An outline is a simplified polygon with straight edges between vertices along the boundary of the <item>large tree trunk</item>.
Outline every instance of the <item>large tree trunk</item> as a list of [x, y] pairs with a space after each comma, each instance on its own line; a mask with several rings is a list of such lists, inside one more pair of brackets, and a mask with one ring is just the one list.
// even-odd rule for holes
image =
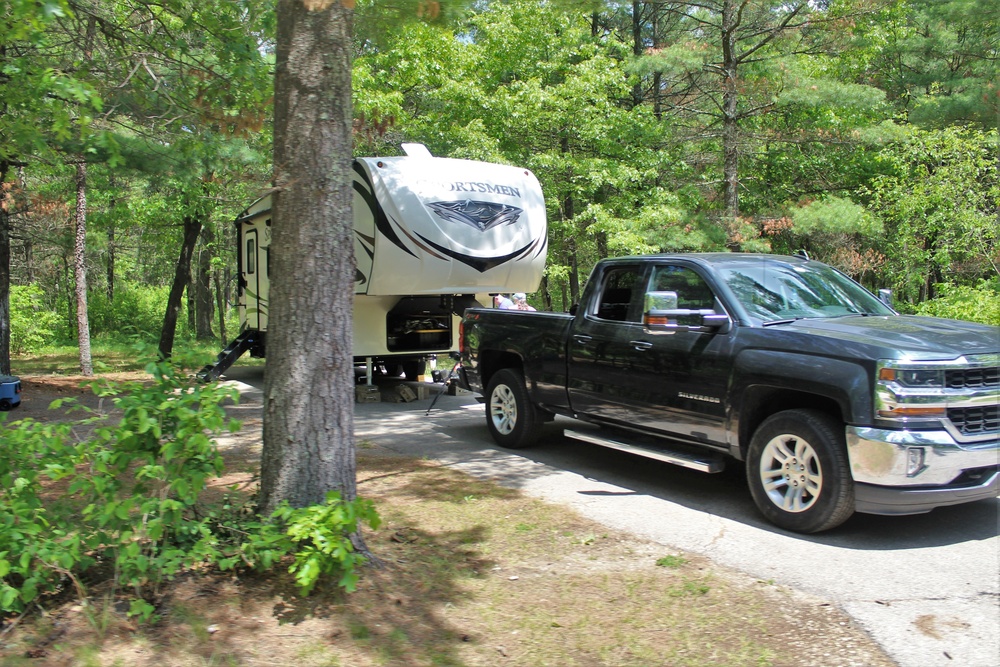
[[338, 490], [347, 501], [356, 497], [356, 469], [353, 433], [352, 311], [354, 264], [352, 238], [351, 33], [352, 11], [338, 0], [279, 0], [275, 89], [274, 151], [275, 184], [273, 236], [271, 246], [271, 308], [268, 329], [261, 484], [261, 512], [268, 513], [283, 499], [295, 507], [323, 503], [327, 491]]
[[11, 374], [10, 351], [10, 320], [9, 297], [10, 275], [10, 214], [13, 198], [10, 193], [6, 179], [10, 166], [6, 161], [1, 161], [0, 166], [0, 375], [7, 375]]
[[175, 270], [175, 274], [168, 297], [167, 307], [158, 348], [161, 358], [167, 358], [171, 357], [176, 330], [177, 321], [185, 287], [189, 281], [192, 255], [202, 227], [201, 220], [189, 215], [184, 218], [183, 225], [184, 235], [179, 259]]
[[87, 212], [86, 191], [86, 181], [87, 171], [85, 163], [81, 162], [76, 165], [76, 200], [74, 258], [75, 280], [75, 293], [77, 316], [77, 330], [81, 375], [86, 376], [93, 376], [87, 294], [87, 279], [85, 258], [86, 242], [86, 216]]

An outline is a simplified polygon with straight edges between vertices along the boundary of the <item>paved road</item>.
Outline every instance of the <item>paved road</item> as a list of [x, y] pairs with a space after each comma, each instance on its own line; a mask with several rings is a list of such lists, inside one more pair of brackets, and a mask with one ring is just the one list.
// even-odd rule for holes
[[[487, 477], [552, 502], [568, 504], [584, 516], [674, 548], [705, 555], [720, 564], [741, 570], [755, 577], [802, 590], [835, 602], [860, 623], [902, 667], [997, 667], [1000, 663], [1000, 544], [997, 499], [906, 517], [856, 515], [834, 531], [808, 537], [783, 531], [764, 522], [753, 507], [746, 484], [738, 473], [705, 474], [564, 439], [560, 431], [574, 422], [560, 419], [547, 426], [539, 446], [514, 452], [497, 448], [487, 433], [483, 407], [470, 397], [441, 396], [428, 416], [429, 399], [410, 403], [358, 403], [355, 412], [356, 436], [403, 453], [442, 460], [471, 474]], [[261, 370], [236, 367], [226, 376], [259, 387]]]

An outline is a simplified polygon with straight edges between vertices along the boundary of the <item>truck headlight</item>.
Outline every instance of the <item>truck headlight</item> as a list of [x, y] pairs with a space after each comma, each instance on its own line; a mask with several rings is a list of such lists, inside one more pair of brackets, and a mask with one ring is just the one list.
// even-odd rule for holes
[[920, 419], [942, 419], [946, 417], [947, 400], [945, 394], [946, 385], [944, 368], [930, 364], [923, 364], [891, 360], [881, 360], [878, 365], [875, 392], [876, 413], [879, 417], [887, 419], [915, 418]]
[[903, 387], [912, 387], [945, 388], [944, 373], [942, 369], [915, 368], [911, 369], [882, 366], [879, 371], [879, 382], [894, 382]]

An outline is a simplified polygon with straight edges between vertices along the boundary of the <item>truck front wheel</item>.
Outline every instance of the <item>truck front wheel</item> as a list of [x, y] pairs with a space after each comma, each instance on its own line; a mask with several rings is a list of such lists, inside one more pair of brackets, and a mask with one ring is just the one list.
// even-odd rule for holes
[[537, 409], [529, 398], [522, 373], [513, 369], [503, 369], [496, 372], [490, 380], [487, 392], [487, 425], [492, 436], [499, 445], [506, 448], [522, 448], [533, 444], [538, 438], [543, 421]]
[[778, 526], [795, 532], [814, 533], [830, 529], [844, 522], [854, 511], [854, 488], [847, 459], [843, 425], [824, 413], [816, 410], [798, 409], [776, 413], [762, 423], [751, 440], [747, 460], [747, 478], [755, 504], [767, 519]]

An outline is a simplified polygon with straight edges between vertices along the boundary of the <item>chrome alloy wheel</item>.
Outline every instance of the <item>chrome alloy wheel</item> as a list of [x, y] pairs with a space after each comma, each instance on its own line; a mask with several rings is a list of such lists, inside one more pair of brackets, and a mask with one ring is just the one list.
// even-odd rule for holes
[[762, 453], [759, 466], [759, 473], [762, 486], [771, 502], [776, 506], [787, 512], [803, 512], [813, 507], [819, 498], [823, 488], [823, 475], [817, 452], [810, 443], [797, 435], [783, 434], [770, 439]]
[[502, 435], [509, 435], [514, 429], [517, 423], [517, 404], [515, 396], [511, 388], [505, 384], [498, 384], [494, 389], [490, 397], [490, 417], [496, 431]]

